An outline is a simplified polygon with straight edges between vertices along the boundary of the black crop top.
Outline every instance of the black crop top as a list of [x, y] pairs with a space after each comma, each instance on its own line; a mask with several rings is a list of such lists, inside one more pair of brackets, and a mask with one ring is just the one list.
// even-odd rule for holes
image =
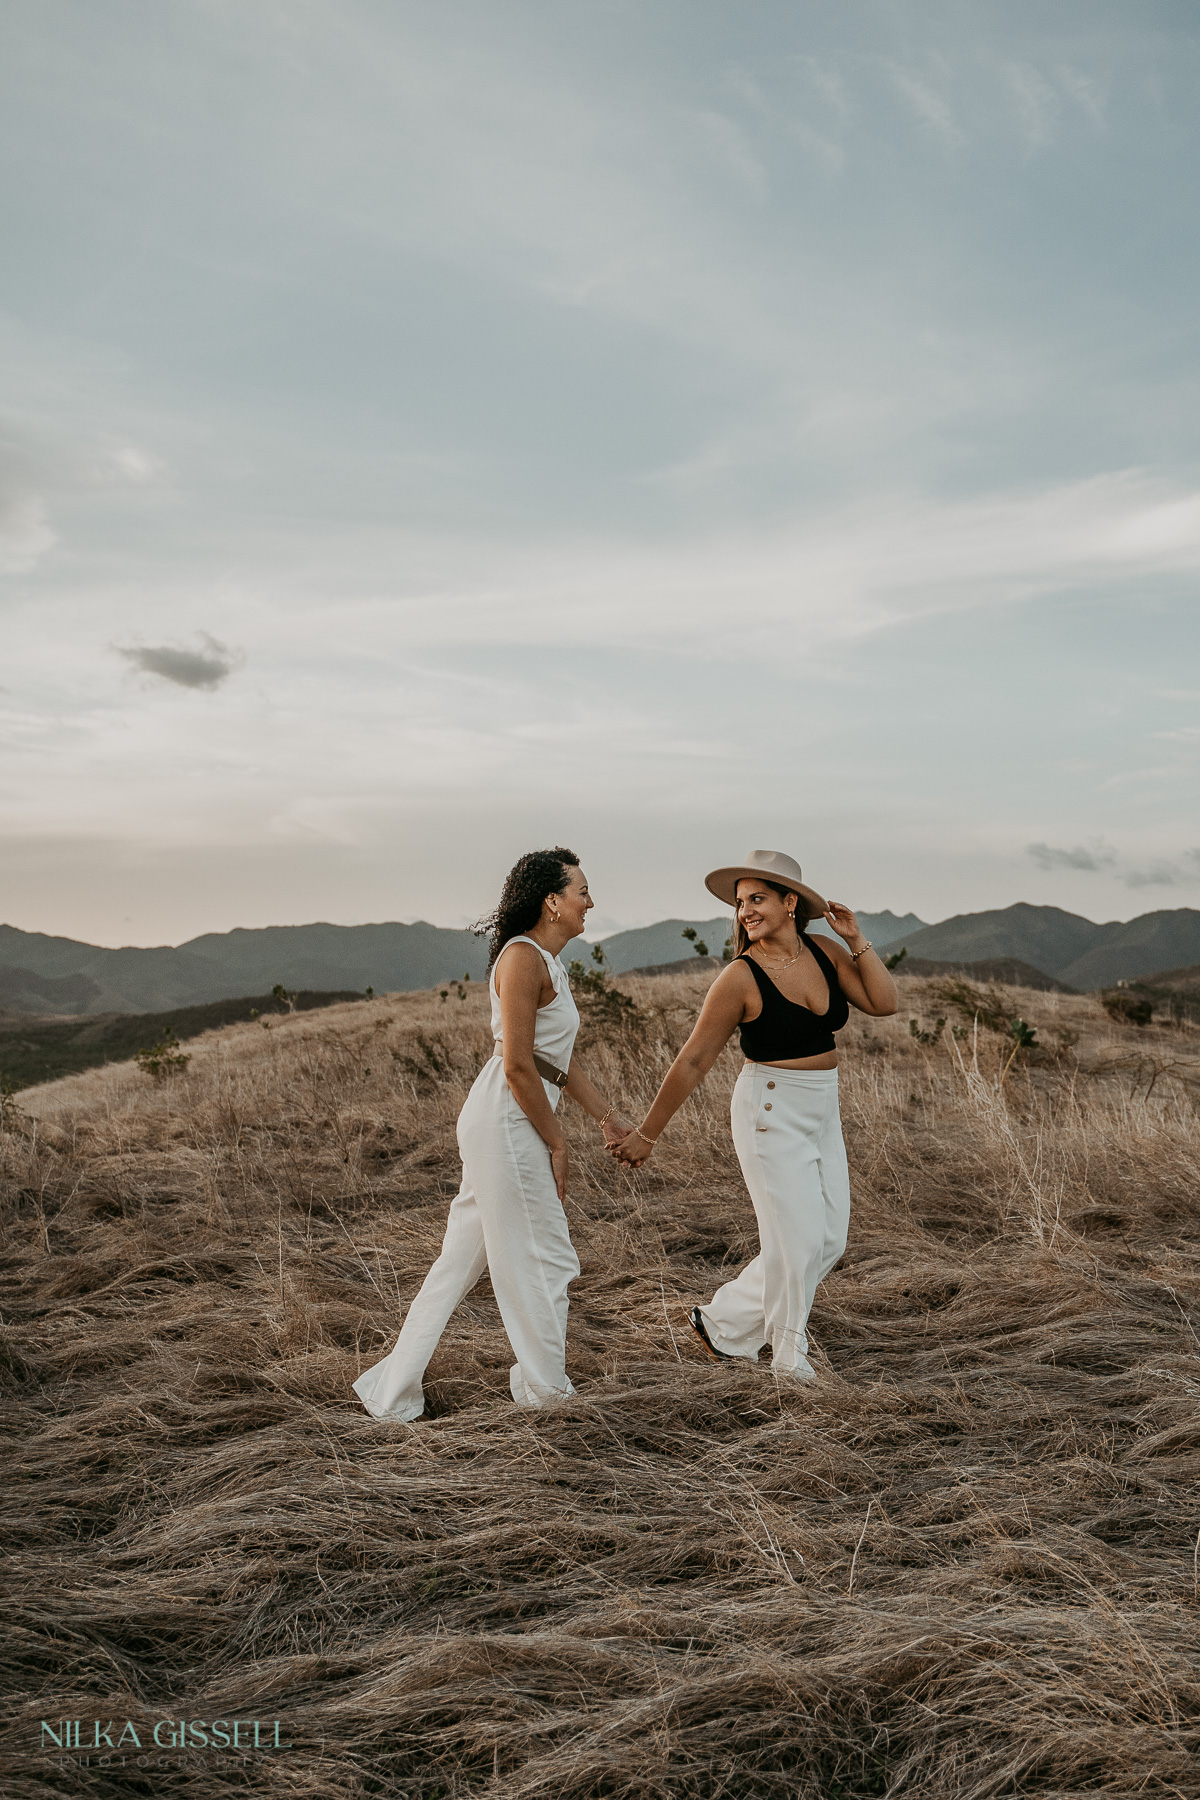
[[756, 1018], [743, 1024], [740, 1029], [741, 1048], [747, 1059], [757, 1062], [774, 1062], [818, 1055], [835, 1049], [834, 1032], [846, 1024], [849, 1014], [848, 1003], [840, 988], [834, 964], [809, 936], [802, 934], [801, 941], [813, 954], [825, 975], [829, 990], [829, 1009], [822, 1015], [787, 999], [759, 965], [747, 955], [740, 957], [750, 967], [762, 999], [762, 1010]]

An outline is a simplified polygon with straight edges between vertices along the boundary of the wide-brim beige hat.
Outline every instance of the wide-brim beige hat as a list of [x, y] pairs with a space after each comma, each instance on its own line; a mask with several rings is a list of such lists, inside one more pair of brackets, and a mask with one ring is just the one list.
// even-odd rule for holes
[[705, 885], [709, 892], [729, 906], [736, 906], [736, 886], [740, 879], [759, 877], [783, 886], [798, 895], [798, 909], [803, 906], [809, 919], [821, 917], [827, 909], [825, 900], [802, 880], [800, 865], [785, 853], [767, 850], [755, 850], [750, 853], [743, 864], [715, 869], [706, 876]]

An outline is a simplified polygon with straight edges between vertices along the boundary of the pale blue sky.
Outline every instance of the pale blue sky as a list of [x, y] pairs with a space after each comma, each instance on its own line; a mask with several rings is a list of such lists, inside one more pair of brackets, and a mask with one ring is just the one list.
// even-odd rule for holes
[[1026, 898], [1105, 918], [1200, 902], [1200, 449], [1199, 12], [1187, 4], [758, 1], [392, 0], [9, 0], [0, 23], [3, 668], [0, 917], [103, 942], [177, 941], [200, 930], [324, 918], [471, 918], [520, 849], [559, 839], [582, 852], [605, 927], [707, 912], [703, 870], [759, 846], [785, 848], [835, 897], [932, 918]]

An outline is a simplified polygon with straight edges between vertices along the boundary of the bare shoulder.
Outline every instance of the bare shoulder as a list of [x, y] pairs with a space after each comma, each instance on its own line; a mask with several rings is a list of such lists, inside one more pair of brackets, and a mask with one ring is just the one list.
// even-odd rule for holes
[[724, 1006], [731, 1003], [742, 1004], [748, 991], [756, 991], [753, 977], [744, 961], [735, 959], [719, 973], [707, 992], [704, 1003], [706, 1007], [710, 1005]]
[[498, 990], [502, 982], [511, 984], [517, 987], [540, 990], [550, 979], [544, 958], [540, 950], [532, 943], [523, 941], [511, 942], [501, 949], [495, 968], [495, 979]]
[[727, 991], [733, 988], [743, 986], [748, 982], [753, 986], [753, 978], [745, 961], [740, 958], [735, 958], [724, 967], [713, 982], [710, 992], [722, 987]]

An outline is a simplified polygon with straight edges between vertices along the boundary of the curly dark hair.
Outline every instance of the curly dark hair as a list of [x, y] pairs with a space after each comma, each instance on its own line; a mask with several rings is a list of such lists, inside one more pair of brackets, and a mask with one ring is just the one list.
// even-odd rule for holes
[[571, 877], [570, 871], [579, 866], [579, 857], [571, 850], [560, 846], [526, 853], [519, 858], [507, 876], [496, 908], [478, 920], [472, 928], [475, 934], [489, 937], [489, 972], [507, 941], [526, 933], [539, 921], [543, 903], [550, 893], [563, 893]]

